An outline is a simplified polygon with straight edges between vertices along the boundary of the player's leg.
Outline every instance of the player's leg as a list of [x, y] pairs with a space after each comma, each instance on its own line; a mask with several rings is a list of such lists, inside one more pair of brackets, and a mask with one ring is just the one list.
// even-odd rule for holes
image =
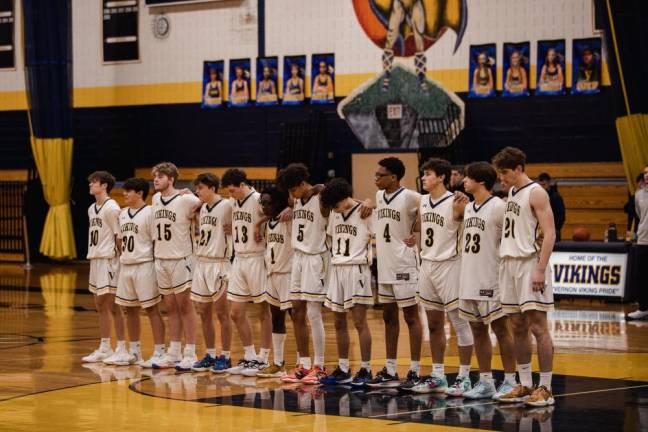
[[116, 360], [114, 364], [121, 365], [135, 364], [141, 360], [141, 350], [140, 343], [141, 331], [140, 308], [138, 304], [137, 306], [122, 306], [123, 315], [125, 315], [129, 339], [129, 350], [128, 355]]
[[540, 406], [553, 405], [554, 401], [551, 391], [551, 387], [553, 364], [553, 355], [554, 351], [553, 342], [549, 331], [546, 312], [538, 310], [529, 310], [523, 313], [527, 318], [530, 330], [534, 337], [536, 342], [539, 366], [540, 368], [540, 379], [538, 387], [525, 403], [532, 406]]
[[349, 361], [349, 355], [350, 339], [347, 320], [347, 312], [342, 308], [336, 308], [333, 313], [334, 317], [334, 323], [336, 339], [336, 343], [338, 354], [338, 366], [329, 377], [327, 377], [325, 382], [328, 384], [343, 384], [351, 382], [352, 378]]
[[107, 341], [109, 347], [111, 331], [111, 325], [113, 323], [117, 340], [116, 348], [112, 355], [105, 357], [102, 361], [107, 364], [114, 364], [114, 360], [117, 356], [121, 357], [127, 355], [125, 336], [125, 330], [123, 317], [121, 309], [115, 302], [115, 293], [104, 291], [106, 293], [95, 296], [97, 310], [99, 311], [100, 317], [100, 329], [102, 342]]
[[180, 309], [175, 295], [169, 292], [165, 292], [163, 296], [167, 317], [169, 333], [169, 347], [164, 357], [157, 363], [153, 363], [153, 368], [168, 368], [175, 367], [176, 364], [182, 360], [181, 344], [183, 331], [181, 318], [180, 317]]
[[310, 370], [311, 366], [311, 362], [309, 346], [309, 331], [306, 314], [307, 312], [307, 302], [303, 300], [292, 300], [292, 318], [297, 349], [300, 355], [298, 366], [302, 366], [306, 370]]
[[196, 353], [196, 338], [197, 322], [195, 309], [191, 297], [191, 293], [189, 287], [180, 293], [172, 294], [175, 298], [182, 327], [185, 338], [185, 346], [182, 359], [176, 368], [180, 371], [186, 371], [190, 370], [194, 363], [198, 361]]
[[272, 320], [269, 305], [266, 301], [254, 304], [257, 311], [261, 328], [260, 329], [260, 362], [266, 367], [268, 364], [270, 351], [272, 344]]
[[400, 330], [399, 308], [396, 302], [391, 303], [383, 303], [383, 319], [385, 327], [386, 363], [386, 368], [388, 376], [397, 377], [397, 372], [396, 368], [397, 364], [397, 353]]
[[371, 372], [370, 360], [371, 362], [371, 355], [372, 339], [370, 329], [367, 320], [367, 306], [363, 304], [355, 304], [351, 309], [354, 326], [358, 334], [361, 356], [361, 368], [368, 372]]
[[284, 364], [284, 350], [286, 335], [286, 331], [285, 318], [286, 312], [279, 307], [273, 304], [269, 304], [272, 327], [272, 335], [273, 361], [269, 366], [262, 370], [260, 370], [257, 376], [263, 378], [280, 378], [285, 375]]
[[470, 325], [473, 336], [475, 353], [478, 363], [480, 375], [479, 381], [472, 389], [465, 392], [463, 396], [469, 399], [491, 398], [496, 392], [493, 380], [491, 363], [492, 361], [492, 348], [489, 333], [489, 329], [488, 325], [480, 321], [471, 321]]
[[214, 304], [214, 310], [220, 326], [221, 342], [221, 353], [217, 358], [216, 362], [212, 369], [212, 372], [217, 373], [223, 373], [224, 371], [232, 366], [231, 361], [231, 350], [232, 328], [230, 305], [226, 295], [228, 282], [224, 280], [223, 285], [223, 292], [218, 298]]
[[498, 388], [496, 395], [492, 396], [495, 400], [499, 400], [499, 397], [510, 392], [514, 387], [516, 383], [515, 373], [517, 362], [516, 364], [515, 346], [512, 334], [510, 329], [509, 318], [505, 315], [491, 322], [491, 327], [498, 341], [500, 355], [504, 370], [504, 380]]
[[403, 317], [408, 327], [410, 348], [410, 366], [406, 380], [402, 387], [410, 384], [415, 385], [420, 379], [420, 359], [422, 347], [423, 328], [422, 327], [420, 309], [418, 304], [414, 304], [403, 308]]
[[206, 350], [205, 356], [203, 358], [192, 365], [191, 370], [198, 372], [202, 372], [211, 369], [214, 365], [216, 360], [215, 337], [215, 327], [213, 318], [214, 312], [214, 302], [209, 299], [209, 301], [193, 301], [195, 309], [200, 319], [202, 332]]
[[159, 362], [161, 358], [165, 355], [165, 325], [158, 304], [153, 305], [144, 309], [148, 317], [152, 331], [154, 343], [154, 350], [150, 359], [141, 363], [141, 366], [150, 368], [154, 363]]
[[459, 371], [455, 381], [452, 386], [448, 389], [447, 394], [453, 396], [461, 396], [472, 387], [469, 375], [474, 341], [472, 332], [468, 321], [460, 316], [457, 308], [446, 312], [457, 337], [457, 342], [459, 357]]
[[428, 326], [430, 334], [430, 345], [432, 357], [432, 371], [431, 375], [421, 379], [419, 382], [408, 389], [416, 393], [444, 393], [448, 388], [448, 383], [445, 375], [444, 364], [444, 359], [446, 344], [445, 327], [445, 312], [442, 305], [436, 305], [426, 304]]

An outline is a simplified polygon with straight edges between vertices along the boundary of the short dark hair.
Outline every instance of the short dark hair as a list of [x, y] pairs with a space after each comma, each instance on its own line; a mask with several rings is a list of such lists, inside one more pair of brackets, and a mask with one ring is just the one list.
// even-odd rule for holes
[[288, 206], [288, 195], [286, 192], [275, 186], [269, 186], [262, 189], [261, 196], [265, 195], [269, 195], [271, 199], [271, 205], [273, 210], [273, 214], [272, 216], [276, 217], [280, 212]]
[[242, 183], [248, 183], [247, 175], [243, 170], [235, 168], [231, 168], [226, 171], [223, 176], [221, 183], [223, 187], [234, 186], [238, 187]]
[[291, 188], [298, 186], [309, 179], [310, 175], [308, 168], [302, 163], [291, 163], [279, 172], [277, 179], [278, 182], [283, 189], [288, 190]]
[[449, 161], [439, 158], [431, 158], [421, 166], [421, 171], [429, 170], [434, 172], [438, 176], [444, 175], [444, 184], [448, 185], [450, 181], [451, 171], [452, 167]]
[[149, 191], [149, 183], [146, 179], [138, 177], [130, 178], [124, 181], [123, 186], [123, 190], [129, 191], [142, 192], [142, 199], [146, 199], [148, 195]]
[[495, 170], [491, 164], [484, 161], [476, 162], [470, 164], [465, 168], [466, 176], [467, 177], [477, 182], [483, 182], [487, 190], [492, 191], [494, 185], [497, 179], [497, 174]]
[[398, 158], [394, 157], [389, 157], [383, 159], [378, 162], [379, 166], [383, 167], [396, 176], [398, 180], [401, 180], [404, 176], [406, 170], [405, 166], [402, 161]]
[[465, 176], [466, 171], [465, 170], [466, 167], [462, 165], [452, 165], [451, 170], [456, 171], [457, 171], [463, 176]]
[[543, 172], [538, 175], [538, 181], [545, 182], [551, 182], [551, 177], [548, 173], [544, 172]]
[[514, 170], [519, 164], [524, 169], [526, 161], [526, 157], [525, 153], [521, 150], [517, 148], [513, 147], [506, 147], [501, 150], [493, 157], [492, 162], [496, 169], [509, 169]]
[[352, 187], [344, 178], [335, 178], [326, 183], [320, 194], [320, 198], [322, 205], [326, 208], [330, 209], [334, 208], [336, 204], [352, 196]]
[[101, 184], [106, 184], [107, 188], [106, 189], [109, 194], [115, 185], [116, 181], [115, 177], [110, 173], [106, 171], [95, 171], [88, 176], [87, 180], [90, 182], [98, 181]]
[[[644, 179], [644, 175], [645, 174], [641, 173], [636, 177], [636, 183], [642, 182]], [[648, 167], [648, 165], [645, 166]]]
[[218, 191], [220, 184], [220, 179], [215, 174], [211, 173], [200, 173], [193, 181], [193, 186], [196, 187], [200, 183], [210, 188], [214, 188], [215, 191]]

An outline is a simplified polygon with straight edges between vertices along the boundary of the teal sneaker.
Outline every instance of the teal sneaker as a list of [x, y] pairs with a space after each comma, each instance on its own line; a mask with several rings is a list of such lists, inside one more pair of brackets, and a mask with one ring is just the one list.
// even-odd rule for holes
[[444, 393], [448, 388], [448, 383], [445, 376], [430, 375], [432, 376], [423, 377], [415, 386], [411, 387], [410, 391], [417, 393]]
[[454, 397], [462, 397], [467, 391], [471, 390], [472, 386], [470, 378], [467, 376], [457, 376], [457, 377], [453, 385], [447, 388], [446, 392], [445, 390], [446, 395]]
[[479, 380], [473, 388], [463, 393], [463, 396], [468, 399], [477, 399], [492, 398], [497, 392], [493, 383], [485, 381]]

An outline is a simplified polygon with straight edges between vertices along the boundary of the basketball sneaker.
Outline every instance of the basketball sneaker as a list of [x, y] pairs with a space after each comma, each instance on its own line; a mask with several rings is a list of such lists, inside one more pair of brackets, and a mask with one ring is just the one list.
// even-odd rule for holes
[[211, 369], [212, 374], [213, 373], [220, 374], [226, 373], [227, 369], [231, 368], [232, 366], [231, 358], [227, 358], [223, 355], [219, 355], [215, 360], [215, 362]]
[[286, 374], [283, 361], [280, 366], [274, 363], [263, 369], [258, 371], [257, 377], [262, 378], [281, 378]]
[[463, 396], [468, 399], [474, 399], [493, 398], [496, 393], [497, 392], [493, 383], [489, 381], [479, 380], [473, 388], [463, 393]]
[[627, 319], [632, 320], [643, 320], [648, 319], [648, 310], [643, 311], [639, 309], [635, 311], [627, 314]]
[[289, 371], [286, 375], [281, 378], [282, 382], [287, 383], [300, 383], [301, 379], [310, 373], [310, 370], [306, 369], [300, 364], [294, 368]]
[[523, 402], [531, 396], [532, 391], [531, 389], [520, 384], [517, 384], [510, 392], [499, 397], [497, 401], [504, 403], [512, 403]]
[[393, 388], [398, 387], [401, 383], [397, 373], [393, 375], [389, 374], [385, 366], [380, 372], [378, 372], [374, 378], [366, 381], [365, 384], [370, 387]]
[[82, 358], [82, 361], [86, 363], [94, 363], [101, 362], [114, 354], [113, 350], [109, 348], [110, 349], [104, 350], [98, 349], [86, 356]]
[[175, 369], [180, 372], [191, 372], [194, 364], [198, 362], [198, 359], [194, 351], [189, 352], [186, 348], [184, 354], [181, 360], [175, 365]]
[[353, 378], [350, 371], [345, 372], [338, 366], [332, 373], [320, 379], [319, 383], [325, 385], [333, 385], [346, 384], [352, 382]]
[[318, 365], [314, 365], [310, 372], [299, 381], [303, 384], [312, 385], [319, 384], [320, 379], [326, 378], [327, 374], [325, 369]]
[[501, 397], [511, 392], [514, 388], [515, 387], [515, 383], [511, 383], [511, 382], [507, 380], [503, 380], [496, 392], [493, 396], [492, 399], [498, 401], [499, 401], [500, 397]]
[[415, 393], [445, 393], [448, 388], [448, 384], [445, 376], [439, 376], [434, 374], [426, 377], [422, 377], [420, 381], [416, 385], [411, 388], [411, 391]]
[[472, 387], [471, 381], [468, 376], [457, 376], [457, 377], [453, 385], [447, 388], [446, 393], [448, 396], [457, 397], [461, 397], [465, 392], [469, 391]]
[[247, 368], [248, 361], [244, 359], [240, 359], [237, 365], [229, 368], [224, 371], [226, 372], [233, 375], [241, 375], [242, 371]]
[[162, 358], [165, 354], [165, 350], [163, 348], [162, 350], [154, 352], [152, 356], [147, 360], [140, 360], [140, 362], [138, 362], [138, 365], [143, 368], [149, 368], [147, 369], [153, 368], [153, 364], [156, 363], [160, 362]]
[[532, 393], [524, 402], [527, 406], [539, 407], [543, 407], [547, 406], [554, 405], [555, 401], [551, 391], [544, 386], [538, 386]]
[[406, 379], [404, 380], [400, 386], [400, 389], [409, 391], [410, 390], [417, 384], [418, 384], [421, 379], [417, 372], [413, 370], [410, 370], [407, 375]]
[[124, 351], [116, 353], [112, 360], [113, 364], [119, 366], [125, 366], [132, 365], [136, 364], [141, 361], [141, 352], [128, 352]]
[[162, 356], [157, 362], [152, 363], [153, 369], [161, 369], [174, 368], [182, 359], [182, 358], [179, 352], [173, 352], [169, 351]]
[[241, 375], [248, 377], [253, 377], [257, 376], [258, 372], [268, 367], [268, 363], [261, 361], [255, 359], [247, 362], [247, 367], [241, 371]]
[[353, 386], [360, 387], [365, 385], [367, 381], [368, 381], [374, 378], [373, 377], [371, 371], [361, 367], [357, 372], [353, 378], [351, 382], [352, 387]]
[[205, 356], [199, 361], [193, 364], [191, 370], [195, 372], [204, 372], [211, 369], [216, 363], [216, 359], [209, 354], [205, 354]]

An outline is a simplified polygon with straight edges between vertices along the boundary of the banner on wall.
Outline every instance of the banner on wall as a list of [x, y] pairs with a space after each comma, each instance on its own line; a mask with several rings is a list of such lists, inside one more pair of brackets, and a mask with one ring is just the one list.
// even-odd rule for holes
[[129, 0], [119, 1], [103, 0], [102, 28], [103, 40], [103, 62], [108, 63], [132, 61], [139, 60], [138, 11], [139, 9], [137, 0]]
[[250, 67], [251, 63], [250, 59], [236, 59], [230, 60], [229, 71], [229, 96], [228, 105], [232, 107], [244, 107], [250, 105], [250, 84], [251, 76]]
[[311, 104], [323, 104], [334, 103], [335, 60], [334, 54], [314, 54], [312, 58], [311, 81], [312, 79]]
[[481, 45], [470, 45], [469, 81], [469, 97], [474, 98], [482, 98], [493, 97], [495, 93], [496, 61], [496, 43], [492, 43]]
[[572, 87], [571, 92], [574, 94], [594, 94], [600, 92], [601, 68], [601, 38], [588, 38], [586, 39], [574, 39], [572, 50]]
[[290, 56], [284, 57], [283, 74], [283, 105], [303, 105], [305, 98], [305, 83], [306, 57], [304, 54], [299, 56]]
[[15, 66], [15, 49], [14, 38], [15, 6], [13, 0], [2, 0], [0, 3], [0, 69], [13, 69]]
[[565, 79], [564, 75], [565, 67], [565, 39], [558, 40], [547, 40], [538, 42], [537, 59], [538, 81], [536, 91], [536, 95], [561, 95], [565, 93]]
[[217, 61], [205, 61], [203, 67], [203, 79], [202, 108], [217, 108], [222, 106], [223, 102], [223, 87], [224, 61], [221, 60]]
[[278, 88], [277, 84], [278, 80], [278, 57], [261, 57], [257, 58], [256, 73], [256, 89], [257, 93], [256, 102], [257, 105], [267, 106], [278, 105]]
[[529, 96], [529, 87], [528, 82], [530, 62], [530, 42], [523, 42], [519, 43], [504, 43], [503, 50], [503, 89], [502, 96], [507, 97], [512, 97]]
[[617, 297], [623, 297], [625, 292], [627, 265], [627, 254], [623, 253], [571, 252], [564, 252], [553, 252], [550, 258], [550, 264], [552, 271], [554, 294]]

